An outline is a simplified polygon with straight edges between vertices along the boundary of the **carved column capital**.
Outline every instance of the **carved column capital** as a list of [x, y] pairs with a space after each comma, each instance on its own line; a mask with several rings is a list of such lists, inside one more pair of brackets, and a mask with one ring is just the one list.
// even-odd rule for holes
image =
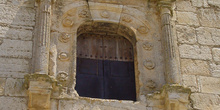
[[158, 6], [160, 10], [161, 15], [166, 14], [170, 14], [171, 16], [172, 11], [171, 6], [172, 8], [172, 3], [176, 0], [159, 0], [158, 2]]

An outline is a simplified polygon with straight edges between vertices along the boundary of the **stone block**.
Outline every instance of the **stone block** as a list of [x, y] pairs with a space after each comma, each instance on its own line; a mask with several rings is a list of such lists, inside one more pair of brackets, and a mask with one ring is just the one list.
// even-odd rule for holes
[[7, 0], [1, 0], [0, 3], [1, 4], [5, 4]]
[[190, 0], [192, 1], [192, 5], [196, 7], [209, 7], [207, 1], [208, 0]]
[[17, 40], [30, 40], [28, 41], [32, 40], [33, 33], [31, 32], [34, 30], [30, 29], [26, 29], [22, 28], [20, 29], [9, 27], [11, 28], [5, 27], [1, 27], [0, 25], [0, 37], [12, 39]]
[[200, 9], [198, 12], [198, 16], [200, 23], [202, 26], [211, 27], [218, 27], [218, 28], [220, 27], [220, 23], [218, 22], [220, 22], [220, 18], [219, 15], [220, 17], [220, 12], [217, 12], [213, 9]]
[[177, 11], [177, 22], [180, 24], [188, 25], [195, 26], [199, 26], [199, 21], [197, 17], [197, 14], [196, 14], [192, 12], [181, 12]]
[[[32, 0], [9, 0], [7, 1], [7, 5], [10, 5], [10, 6], [25, 6], [25, 7], [34, 7], [35, 1]], [[4, 0], [3, 0], [4, 1]], [[5, 1], [6, 1], [6, 0]]]
[[26, 89], [23, 87], [24, 79], [19, 79], [9, 78], [6, 80], [5, 91], [5, 95], [10, 96], [27, 96]]
[[25, 98], [11, 97], [0, 97], [0, 110], [27, 110], [27, 99]]
[[82, 103], [76, 103], [76, 102], [72, 100], [73, 101], [69, 100], [59, 100], [59, 105], [58, 110], [70, 110], [68, 109], [77, 110], [85, 110], [83, 109], [88, 110], [90, 110], [90, 107], [88, 107], [88, 104], [86, 105]]
[[186, 87], [190, 88], [192, 92], [198, 92], [199, 90], [198, 83], [197, 85], [197, 80], [195, 75], [182, 75], [183, 85], [185, 87]]
[[208, 77], [200, 76], [198, 80], [201, 87], [201, 92], [205, 93], [220, 94], [220, 78]]
[[218, 95], [210, 94], [196, 93], [192, 93], [194, 94], [191, 94], [190, 98], [191, 98], [193, 103], [193, 107], [194, 109], [203, 110], [219, 110], [220, 108], [220, 97]]
[[195, 30], [196, 29], [188, 26], [185, 26], [177, 25], [176, 28], [178, 38], [178, 42], [183, 43], [193, 44], [197, 42]]
[[20, 78], [24, 78], [25, 73], [26, 74], [29, 74], [30, 72], [30, 67], [31, 63], [30, 65], [31, 62], [29, 60], [25, 59], [8, 58], [1, 58], [0, 56], [0, 77], [9, 77]]
[[207, 1], [209, 5], [218, 7], [219, 8], [220, 8], [220, 4], [219, 0], [209, 0]]
[[187, 58], [198, 59], [207, 60], [211, 60], [212, 58], [211, 51], [208, 46], [204, 46], [192, 45], [183, 44], [179, 46], [180, 56], [182, 58]]
[[1, 4], [0, 5], [0, 15], [4, 15], [5, 16], [0, 16], [0, 23], [9, 24], [7, 25], [12, 25], [29, 26], [34, 26], [35, 24], [35, 9], [31, 8], [23, 7], [19, 7], [13, 6], [13, 7]]
[[5, 87], [6, 78], [0, 78], [0, 96], [3, 95], [4, 95], [4, 91]]
[[0, 57], [9, 57], [24, 58], [31, 58], [32, 56], [32, 41], [26, 41], [16, 40], [4, 39], [2, 44], [0, 46]]
[[176, 4], [177, 11], [188, 11], [195, 12], [196, 10], [196, 8], [192, 6], [190, 1], [177, 1], [175, 2]]
[[220, 45], [220, 29], [212, 28], [207, 28], [201, 27], [196, 29], [197, 38], [199, 43], [205, 45]]
[[181, 72], [182, 74], [195, 75], [206, 75], [206, 76], [210, 75], [209, 66], [207, 62], [206, 61], [198, 60], [185, 59], [181, 59]]
[[51, 110], [58, 110], [58, 100], [52, 99], [51, 100]]
[[[212, 49], [213, 57], [214, 61], [215, 61], [219, 62], [220, 60], [220, 48], [214, 48]], [[219, 37], [219, 39], [220, 39], [220, 38]]]
[[211, 71], [211, 75], [214, 77], [220, 77], [220, 64], [217, 64], [213, 63], [211, 64], [210, 65], [211, 70], [210, 68]]

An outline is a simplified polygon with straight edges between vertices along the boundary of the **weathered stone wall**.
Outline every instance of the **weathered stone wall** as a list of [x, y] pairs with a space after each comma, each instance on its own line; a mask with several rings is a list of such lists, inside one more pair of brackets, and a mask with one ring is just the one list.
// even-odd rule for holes
[[24, 80], [24, 75], [31, 73], [31, 69], [32, 47], [33, 31], [35, 24], [35, 8], [33, 0], [0, 0], [0, 110], [27, 110], [27, 100], [26, 96], [27, 96], [26, 90], [22, 87]]
[[[220, 110], [220, 0], [179, 0], [174, 3], [172, 22], [174, 34], [177, 38], [180, 60], [182, 85], [191, 89], [192, 93], [190, 97], [192, 108], [202, 110]], [[32, 73], [32, 50], [34, 30], [36, 18], [35, 19], [36, 11], [35, 0], [0, 0], [0, 110], [26, 110], [28, 105], [27, 90], [23, 87], [24, 79], [24, 75]], [[85, 98], [73, 99], [59, 99], [53, 98], [51, 101], [51, 110], [67, 110], [71, 109], [75, 110], [79, 109], [88, 110], [144, 110], [164, 110], [165, 101], [162, 100], [160, 95], [152, 96], [149, 94], [143, 94], [137, 102], [127, 101], [105, 100]], [[132, 5], [131, 7], [135, 9], [135, 5], [142, 7], [151, 6], [146, 4], [141, 4], [141, 2], [123, 2], [122, 5]], [[153, 85], [146, 82], [142, 86], [146, 87]], [[160, 86], [164, 83], [163, 78], [162, 81], [158, 81]], [[159, 13], [155, 10], [152, 11], [153, 8], [148, 7], [152, 12]], [[70, 3], [74, 0], [66, 0], [66, 3]], [[118, 4], [117, 0], [113, 0], [114, 4]], [[64, 13], [54, 13], [61, 16]], [[145, 58], [143, 54], [139, 55]], [[61, 0], [57, 0], [59, 4]], [[188, 97], [186, 95], [181, 97]], [[61, 8], [61, 6], [55, 8]], [[159, 74], [157, 78], [160, 78]], [[111, 2], [109, 1], [105, 3]], [[155, 27], [159, 29], [159, 27]]]
[[191, 88], [192, 92], [191, 97], [193, 109], [210, 110], [220, 110], [220, 0], [188, 0], [182, 1], [184, 0], [180, 0], [175, 2], [174, 10], [173, 15], [173, 20], [175, 29], [175, 33], [177, 37], [179, 49], [181, 69], [182, 78], [183, 86]]

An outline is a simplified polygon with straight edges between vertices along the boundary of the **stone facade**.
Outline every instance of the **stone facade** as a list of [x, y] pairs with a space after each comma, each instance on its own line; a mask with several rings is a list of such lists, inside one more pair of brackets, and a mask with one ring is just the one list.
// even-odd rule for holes
[[[42, 0], [0, 0], [0, 100], [0, 110], [100, 110], [192, 110], [220, 110], [220, 1], [216, 0], [126, 0]], [[132, 44], [134, 48], [136, 91], [137, 101], [98, 99], [94, 98], [80, 97], [75, 89], [76, 61], [76, 48], [77, 36], [86, 32], [107, 32], [121, 35], [128, 39]]]

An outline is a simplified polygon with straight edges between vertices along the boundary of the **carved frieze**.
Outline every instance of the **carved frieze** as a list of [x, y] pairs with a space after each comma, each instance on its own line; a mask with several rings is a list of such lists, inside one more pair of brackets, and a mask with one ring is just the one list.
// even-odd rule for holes
[[153, 44], [147, 41], [147, 43], [146, 41], [143, 45], [143, 48], [148, 51], [151, 51], [153, 47]]
[[64, 52], [61, 52], [58, 57], [61, 61], [65, 61], [69, 60], [69, 56], [68, 53]]
[[60, 42], [66, 43], [70, 40], [71, 36], [71, 34], [63, 33], [58, 37], [58, 38]]
[[143, 64], [144, 64], [145, 67], [149, 70], [151, 70], [155, 68], [155, 63], [153, 61], [149, 60], [145, 60]]
[[99, 14], [104, 18], [109, 18], [110, 17], [110, 13], [106, 10], [104, 10]]

